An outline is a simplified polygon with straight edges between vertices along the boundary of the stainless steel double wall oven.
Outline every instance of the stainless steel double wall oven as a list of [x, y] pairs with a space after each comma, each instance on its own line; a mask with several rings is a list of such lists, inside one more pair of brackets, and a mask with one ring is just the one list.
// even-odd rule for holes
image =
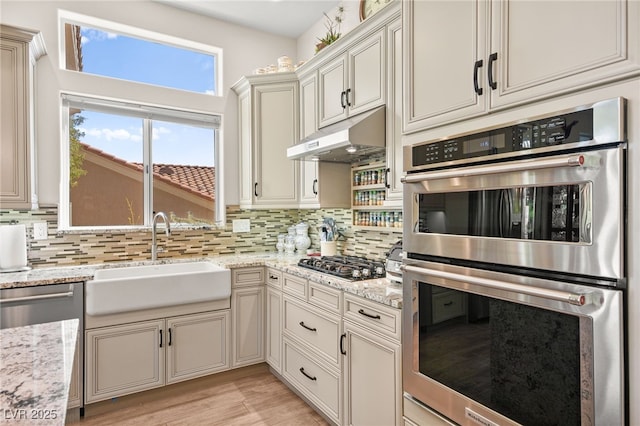
[[625, 99], [617, 98], [473, 133], [405, 147], [404, 209], [405, 221], [403, 245], [406, 255], [403, 267], [404, 304], [403, 319], [403, 380], [406, 393], [459, 424], [620, 425], [625, 423], [624, 339], [626, 179]]

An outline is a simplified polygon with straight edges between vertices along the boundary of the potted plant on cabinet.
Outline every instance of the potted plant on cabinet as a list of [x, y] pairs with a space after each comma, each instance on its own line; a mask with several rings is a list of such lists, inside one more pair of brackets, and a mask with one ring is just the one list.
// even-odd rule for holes
[[337, 40], [341, 36], [340, 27], [343, 21], [344, 7], [345, 6], [339, 5], [336, 11], [336, 15], [332, 19], [327, 13], [323, 13], [326, 19], [325, 26], [327, 30], [326, 34], [322, 37], [319, 37], [318, 40], [319, 41], [316, 45], [316, 53]]

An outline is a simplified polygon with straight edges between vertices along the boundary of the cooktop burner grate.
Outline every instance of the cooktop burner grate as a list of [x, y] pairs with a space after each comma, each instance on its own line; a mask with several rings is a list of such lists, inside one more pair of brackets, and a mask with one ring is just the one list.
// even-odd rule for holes
[[300, 259], [298, 266], [305, 268], [332, 275], [349, 280], [360, 280], [385, 277], [386, 275], [385, 267], [383, 262], [355, 256], [324, 256], [322, 257], [313, 257]]

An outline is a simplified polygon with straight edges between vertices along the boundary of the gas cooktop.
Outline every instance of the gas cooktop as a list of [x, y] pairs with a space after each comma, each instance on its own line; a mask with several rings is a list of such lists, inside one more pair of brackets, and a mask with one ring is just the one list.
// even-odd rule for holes
[[297, 266], [336, 276], [345, 279], [355, 281], [376, 278], [386, 277], [385, 266], [383, 262], [355, 256], [324, 256], [320, 257], [313, 257], [300, 259]]

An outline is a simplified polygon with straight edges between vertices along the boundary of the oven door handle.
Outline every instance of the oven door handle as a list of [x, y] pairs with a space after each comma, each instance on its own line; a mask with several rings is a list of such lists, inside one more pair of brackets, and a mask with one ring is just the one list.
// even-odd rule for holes
[[589, 298], [587, 294], [572, 293], [563, 291], [534, 287], [484, 278], [458, 274], [449, 272], [430, 269], [409, 265], [404, 265], [400, 268], [405, 272], [410, 272], [458, 281], [465, 282], [487, 288], [520, 293], [528, 295], [561, 302], [579, 306], [583, 306], [588, 303]]
[[598, 163], [592, 155], [578, 154], [575, 155], [545, 159], [538, 159], [521, 161], [514, 163], [503, 163], [464, 168], [458, 168], [446, 170], [428, 172], [404, 176], [402, 179], [402, 183], [417, 183], [429, 180], [442, 179], [458, 177], [484, 175], [498, 173], [502, 173], [526, 171], [537, 169], [571, 167], [579, 167], [594, 166]]

